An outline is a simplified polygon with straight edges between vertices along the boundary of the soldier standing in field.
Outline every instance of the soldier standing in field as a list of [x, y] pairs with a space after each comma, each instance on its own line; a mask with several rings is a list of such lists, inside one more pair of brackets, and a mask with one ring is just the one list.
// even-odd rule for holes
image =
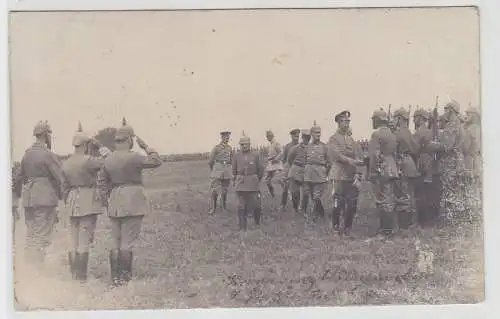
[[444, 109], [445, 113], [443, 114], [444, 126], [438, 141], [431, 141], [431, 147], [439, 152], [439, 166], [442, 184], [441, 209], [443, 213], [440, 222], [448, 221], [453, 223], [460, 219], [466, 217], [467, 209], [464, 181], [465, 171], [465, 164], [463, 151], [465, 134], [459, 118], [460, 107], [457, 101], [452, 101], [447, 103]]
[[311, 132], [312, 139], [306, 148], [306, 163], [304, 173], [304, 177], [306, 196], [311, 196], [313, 203], [313, 220], [317, 220], [318, 217], [325, 218], [325, 210], [322, 201], [323, 194], [327, 188], [328, 177], [332, 166], [332, 162], [331, 155], [326, 144], [321, 141], [321, 128], [314, 123]]
[[22, 205], [24, 206], [26, 227], [26, 255], [28, 262], [36, 267], [41, 267], [45, 259], [47, 247], [52, 243], [52, 238], [54, 227], [58, 220], [57, 211], [58, 201], [62, 199], [62, 190], [66, 180], [63, 172], [61, 168], [61, 164], [56, 154], [51, 151], [52, 141], [51, 135], [52, 131], [50, 126], [47, 121], [41, 121], [35, 125], [33, 132], [36, 140], [31, 147], [27, 149], [21, 161], [19, 172], [14, 178], [15, 188], [17, 192], [17, 196], [21, 198], [21, 185], [25, 184], [22, 194]]
[[[111, 223], [112, 247], [109, 257], [112, 284], [116, 286], [128, 283], [132, 278], [133, 249], [139, 237], [143, 218], [150, 212], [150, 206], [143, 186], [142, 175], [142, 170], [156, 168], [162, 165], [162, 160], [156, 151], [148, 146], [143, 140], [136, 136], [132, 127], [123, 119], [122, 126], [118, 128], [115, 137], [116, 145], [115, 150], [104, 160], [104, 168], [98, 176], [99, 188], [103, 198], [107, 200], [107, 210]], [[132, 150], [134, 143], [134, 137], [139, 147], [144, 150], [147, 156], [142, 155]]]
[[[335, 167], [335, 172], [333, 178], [333, 187], [334, 185], [333, 195], [332, 226], [334, 230], [347, 235], [351, 230], [356, 211], [359, 194], [358, 183], [361, 177], [357, 169], [358, 166], [363, 166], [364, 162], [361, 157], [362, 155], [357, 143], [352, 137], [350, 129], [351, 113], [346, 110], [337, 114], [334, 119], [338, 126], [337, 131], [329, 138], [328, 145], [332, 153], [332, 157]], [[340, 230], [341, 216], [343, 220], [343, 226]]]
[[226, 210], [228, 188], [229, 188], [232, 178], [231, 164], [233, 155], [233, 150], [229, 143], [231, 132], [227, 131], [220, 132], [221, 138], [221, 142], [212, 149], [209, 160], [209, 165], [211, 172], [211, 183], [210, 190], [211, 196], [209, 214], [214, 214], [217, 207], [218, 195], [221, 194], [221, 204], [222, 209]]
[[466, 173], [466, 178], [465, 182], [467, 194], [471, 208], [475, 216], [480, 209], [481, 197], [481, 149], [481, 139], [480, 116], [479, 111], [476, 109], [471, 107], [466, 110], [465, 123], [464, 130], [465, 128], [465, 141], [464, 154]]
[[281, 204], [280, 208], [283, 213], [286, 209], [287, 201], [288, 201], [289, 189], [289, 177], [288, 175], [290, 167], [288, 163], [288, 159], [291, 149], [295, 146], [299, 144], [300, 133], [300, 129], [294, 129], [290, 131], [291, 141], [287, 144], [284, 147], [281, 155], [281, 159], [283, 164], [283, 188]]
[[406, 230], [412, 225], [415, 212], [414, 201], [414, 188], [416, 180], [419, 175], [415, 162], [412, 156], [415, 154], [415, 146], [409, 126], [410, 113], [404, 108], [399, 108], [394, 114], [396, 129], [394, 133], [396, 140], [396, 159], [398, 167], [399, 177], [394, 183], [395, 207], [395, 211], [397, 215], [399, 229]]
[[[72, 238], [72, 248], [68, 255], [68, 259], [71, 273], [73, 279], [83, 281], [87, 280], [89, 254], [90, 246], [94, 237], [98, 215], [102, 214], [105, 210], [96, 187], [97, 181], [97, 175], [104, 165], [104, 158], [112, 152], [82, 131], [80, 122], [78, 129], [73, 138], [74, 153], [64, 162], [62, 167], [68, 182], [63, 192], [65, 207], [69, 217], [71, 240]], [[88, 155], [91, 144], [99, 148], [100, 158]]]
[[[276, 140], [273, 132], [269, 130], [266, 133], [266, 138], [269, 142], [268, 149], [268, 153], [266, 166], [265, 171], [265, 182], [267, 187], [270, 194], [273, 199], [275, 198], [275, 191], [272, 182], [283, 169], [283, 164], [280, 160], [280, 156], [282, 152], [282, 148], [280, 144]], [[282, 186], [283, 181], [279, 179], [278, 182]]]
[[[309, 129], [306, 129], [301, 131], [301, 143], [291, 148], [291, 149], [287, 157], [288, 166], [289, 166], [288, 178], [290, 186], [289, 186], [292, 198], [292, 202], [295, 212], [299, 212], [299, 205], [301, 204], [300, 210], [302, 213], [306, 213], [309, 198], [303, 188], [304, 184], [304, 173], [306, 161], [305, 152], [311, 138], [311, 133]], [[301, 189], [302, 191], [302, 201], [301, 198]]]
[[388, 126], [388, 114], [382, 109], [375, 111], [372, 116], [372, 123], [375, 130], [372, 134], [368, 147], [369, 165], [369, 178], [373, 185], [373, 189], [376, 205], [380, 220], [380, 235], [387, 237], [393, 236], [395, 227], [394, 200], [394, 186], [395, 182], [398, 177], [398, 170], [394, 156], [397, 144], [395, 135], [393, 134]]
[[439, 210], [439, 194], [440, 190], [439, 186], [440, 182], [439, 176], [436, 175], [433, 168], [434, 153], [429, 146], [432, 139], [432, 131], [430, 128], [431, 113], [423, 109], [417, 109], [414, 113], [413, 119], [415, 126], [415, 133], [413, 134], [414, 154], [417, 159], [417, 166], [419, 174], [415, 182], [415, 189], [414, 187], [415, 196], [417, 219], [418, 224], [422, 227], [430, 226], [434, 224], [436, 218]]
[[251, 151], [250, 144], [250, 138], [243, 134], [239, 142], [241, 150], [237, 152], [233, 158], [232, 164], [233, 182], [235, 186], [235, 190], [238, 197], [238, 209], [239, 227], [240, 231], [247, 231], [247, 215], [252, 210], [256, 226], [259, 226], [261, 219], [261, 197], [259, 189], [259, 185], [264, 175], [264, 166], [262, 162], [260, 153]]

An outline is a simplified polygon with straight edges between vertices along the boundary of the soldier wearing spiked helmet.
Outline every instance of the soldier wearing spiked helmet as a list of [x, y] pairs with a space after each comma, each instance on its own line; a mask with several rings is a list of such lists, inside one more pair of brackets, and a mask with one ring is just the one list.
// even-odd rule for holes
[[[94, 237], [97, 219], [98, 215], [102, 214], [105, 210], [96, 187], [98, 174], [104, 166], [104, 158], [112, 152], [102, 145], [88, 134], [84, 132], [80, 122], [78, 128], [73, 138], [74, 153], [64, 162], [62, 168], [67, 180], [66, 186], [63, 192], [63, 197], [70, 224], [70, 231], [72, 242], [72, 247], [68, 254], [68, 260], [73, 279], [83, 281], [87, 280], [87, 275], [90, 245]], [[91, 144], [95, 145], [98, 149], [101, 156], [97, 157], [89, 155], [89, 152]]]
[[58, 201], [62, 199], [62, 190], [66, 181], [59, 159], [51, 150], [52, 145], [51, 128], [47, 121], [40, 121], [34, 126], [33, 133], [36, 139], [35, 143], [27, 149], [21, 161], [19, 169], [13, 177], [14, 187], [17, 192], [17, 197], [21, 196], [21, 186], [24, 185], [24, 190], [22, 193], [22, 205], [24, 206], [26, 225], [26, 256], [31, 264], [42, 266], [46, 253], [46, 248], [51, 244], [53, 231], [55, 225], [58, 219], [57, 212]]
[[369, 167], [370, 167], [369, 178], [373, 184], [376, 207], [380, 217], [381, 236], [391, 236], [394, 232], [395, 228], [394, 199], [394, 187], [395, 181], [398, 177], [398, 170], [394, 156], [397, 145], [396, 136], [393, 134], [388, 126], [388, 115], [382, 108], [374, 111], [372, 118], [373, 129], [375, 130], [372, 134], [368, 147]]
[[229, 143], [231, 132], [227, 131], [220, 132], [221, 142], [212, 149], [209, 160], [209, 167], [211, 171], [210, 175], [211, 181], [210, 191], [211, 195], [209, 206], [209, 213], [214, 214], [216, 209], [219, 196], [219, 193], [221, 196], [222, 208], [226, 210], [227, 194], [232, 178], [232, 173], [231, 166], [233, 154], [233, 150]]
[[[121, 127], [117, 129], [115, 137], [116, 147], [114, 151], [106, 157], [101, 175], [98, 179], [101, 191], [107, 203], [107, 212], [111, 221], [112, 237], [112, 247], [109, 258], [112, 281], [114, 285], [126, 284], [131, 279], [133, 259], [133, 250], [139, 235], [143, 217], [150, 212], [150, 206], [143, 186], [142, 173], [143, 169], [152, 169], [161, 166], [162, 160], [156, 151], [148, 146], [145, 141], [135, 135], [134, 129], [123, 119]], [[145, 156], [132, 150], [134, 143], [134, 138], [138, 145], [147, 155]]]
[[304, 178], [306, 195], [312, 199], [313, 203], [313, 218], [315, 221], [318, 217], [325, 218], [325, 210], [322, 202], [322, 198], [327, 186], [328, 178], [332, 165], [333, 161], [327, 145], [321, 141], [321, 129], [314, 120], [313, 126], [311, 129], [311, 141], [307, 146], [305, 152], [306, 161], [304, 173]]
[[250, 138], [243, 133], [239, 141], [240, 147], [240, 151], [233, 156], [232, 167], [233, 181], [238, 199], [238, 211], [239, 227], [240, 231], [247, 231], [247, 217], [252, 210], [256, 226], [259, 226], [261, 221], [261, 212], [262, 208], [259, 187], [261, 181], [264, 175], [264, 165], [260, 153], [252, 151], [250, 147], [251, 143]]

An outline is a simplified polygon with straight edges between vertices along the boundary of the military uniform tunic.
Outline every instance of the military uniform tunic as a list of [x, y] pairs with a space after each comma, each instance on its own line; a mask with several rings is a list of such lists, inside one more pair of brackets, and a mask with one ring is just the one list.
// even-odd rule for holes
[[24, 184], [22, 195], [22, 205], [24, 206], [26, 223], [26, 243], [28, 250], [28, 254], [39, 262], [43, 261], [45, 254], [45, 248], [49, 246], [52, 240], [53, 229], [57, 219], [56, 209], [58, 201], [62, 199], [62, 192], [63, 186], [66, 180], [59, 160], [55, 154], [42, 143], [35, 142], [25, 153], [22, 159], [19, 174], [15, 177], [16, 189], [21, 190], [20, 184]]
[[108, 204], [107, 211], [112, 223], [112, 233], [115, 240], [115, 249], [122, 249], [129, 250], [138, 237], [143, 216], [149, 213], [151, 208], [145, 192], [142, 180], [142, 170], [159, 167], [162, 163], [161, 159], [156, 152], [149, 150], [148, 156], [144, 156], [127, 148], [121, 149], [118, 144], [116, 150], [106, 157], [104, 164], [103, 175], [98, 179], [103, 183], [107, 185], [108, 194]]
[[399, 228], [406, 229], [412, 224], [413, 216], [415, 209], [414, 187], [419, 173], [413, 157], [416, 147], [410, 131], [407, 127], [398, 127], [395, 132], [397, 145], [396, 147], [397, 161], [399, 173], [399, 178], [396, 180], [394, 189], [395, 201], [395, 210], [398, 215]]
[[306, 184], [306, 190], [313, 200], [320, 200], [322, 197], [326, 188], [329, 171], [331, 169], [332, 163], [331, 155], [326, 144], [320, 141], [316, 142], [311, 142], [306, 146], [305, 155], [305, 161], [306, 163], [304, 173], [304, 181]]
[[376, 205], [380, 216], [380, 226], [383, 233], [388, 234], [393, 232], [395, 219], [394, 212], [394, 187], [395, 181], [398, 177], [398, 168], [394, 156], [397, 145], [396, 137], [388, 127], [384, 126], [377, 129], [372, 135], [368, 147], [370, 171], [370, 178], [373, 184], [373, 188]]
[[231, 180], [232, 178], [231, 161], [232, 163], [233, 150], [231, 146], [227, 144], [220, 143], [214, 147], [210, 155], [209, 164], [212, 169], [211, 172], [211, 178], [218, 181], [223, 180]]

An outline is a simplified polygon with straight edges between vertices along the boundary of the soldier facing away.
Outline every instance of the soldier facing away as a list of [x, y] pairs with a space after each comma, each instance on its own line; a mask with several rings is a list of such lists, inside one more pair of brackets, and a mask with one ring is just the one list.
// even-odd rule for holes
[[[104, 194], [103, 198], [107, 199], [107, 210], [111, 223], [112, 247], [109, 257], [112, 284], [116, 286], [128, 283], [132, 278], [133, 249], [139, 237], [143, 217], [149, 213], [151, 208], [144, 189], [142, 178], [142, 170], [156, 168], [162, 165], [162, 160], [156, 151], [148, 146], [143, 140], [136, 136], [132, 127], [128, 125], [124, 119], [121, 127], [117, 129], [115, 137], [116, 147], [114, 151], [106, 157], [102, 174], [98, 177], [99, 187]], [[132, 150], [134, 143], [134, 137], [139, 147], [147, 153], [146, 157]]]
[[[29, 262], [42, 267], [46, 254], [46, 249], [52, 242], [53, 229], [58, 220], [57, 211], [58, 201], [62, 199], [62, 192], [63, 186], [66, 181], [60, 162], [56, 155], [51, 151], [52, 141], [51, 137], [52, 131], [50, 126], [47, 121], [41, 121], [34, 127], [33, 134], [37, 140], [31, 147], [27, 149], [21, 161], [21, 166], [19, 172], [15, 177], [16, 189], [20, 192], [22, 184], [24, 184], [24, 191], [22, 192], [22, 205], [24, 206], [26, 225], [26, 256]], [[21, 196], [19, 192], [17, 195]]]
[[[72, 243], [72, 249], [68, 254], [68, 258], [72, 279], [84, 281], [87, 279], [87, 275], [90, 246], [94, 237], [98, 215], [102, 214], [105, 210], [96, 187], [97, 179], [97, 175], [104, 165], [104, 157], [110, 154], [111, 151], [82, 131], [81, 123], [73, 139], [74, 153], [64, 162], [62, 167], [68, 182], [63, 192], [65, 207], [70, 220], [70, 231]], [[88, 155], [90, 144], [96, 145], [99, 149], [101, 156], [100, 158]]]
[[264, 166], [262, 162], [260, 153], [251, 151], [250, 147], [251, 139], [243, 134], [239, 142], [241, 150], [237, 152], [233, 158], [232, 167], [235, 188], [238, 199], [238, 211], [239, 227], [240, 231], [247, 231], [247, 214], [252, 210], [256, 226], [260, 225], [261, 217], [261, 197], [259, 187], [261, 181], [264, 175]]
[[304, 174], [304, 178], [306, 195], [311, 197], [313, 202], [313, 218], [315, 221], [318, 217], [325, 218], [325, 210], [322, 202], [322, 198], [327, 186], [328, 178], [332, 164], [331, 155], [326, 144], [321, 141], [321, 129], [315, 122], [311, 130], [312, 141], [306, 146], [306, 162]]
[[[306, 129], [301, 131], [301, 143], [291, 148], [290, 152], [287, 157], [289, 168], [288, 174], [289, 186], [291, 192], [293, 208], [297, 213], [299, 210], [299, 204], [301, 204], [300, 210], [302, 213], [306, 213], [309, 198], [303, 187], [304, 187], [304, 173], [306, 161], [306, 150], [311, 138], [311, 133], [309, 129]], [[302, 191], [302, 201], [301, 198], [301, 189]]]
[[288, 162], [288, 159], [291, 149], [295, 146], [299, 144], [300, 133], [300, 129], [294, 129], [290, 131], [291, 141], [287, 144], [284, 147], [281, 155], [281, 159], [283, 164], [283, 188], [281, 204], [281, 211], [284, 211], [286, 208], [289, 192], [289, 178], [288, 174], [289, 172], [290, 166]]
[[410, 113], [404, 108], [399, 108], [394, 114], [396, 129], [394, 133], [396, 140], [396, 158], [398, 167], [399, 177], [394, 183], [395, 207], [395, 211], [397, 215], [399, 229], [406, 230], [412, 225], [415, 212], [414, 185], [419, 174], [413, 156], [415, 153], [415, 146], [409, 126]]
[[417, 222], [422, 227], [432, 226], [436, 220], [439, 211], [440, 189], [440, 179], [433, 164], [435, 154], [429, 146], [432, 140], [432, 131], [430, 127], [431, 113], [423, 109], [417, 109], [414, 113], [413, 119], [415, 126], [415, 132], [413, 135], [414, 155], [417, 159], [417, 167], [419, 174], [415, 181], [414, 193], [416, 206]]
[[372, 116], [372, 123], [375, 130], [372, 134], [368, 147], [369, 165], [370, 169], [369, 174], [369, 178], [373, 185], [373, 191], [377, 210], [380, 220], [380, 235], [388, 237], [393, 235], [395, 226], [394, 201], [394, 185], [398, 175], [398, 170], [394, 156], [397, 144], [395, 135], [393, 134], [388, 126], [388, 117], [386, 112], [381, 109], [374, 112]]
[[[329, 138], [328, 145], [332, 153], [332, 159], [334, 160], [335, 168], [333, 179], [334, 188], [333, 193], [332, 226], [335, 231], [339, 231], [343, 234], [348, 234], [352, 227], [353, 221], [355, 216], [359, 194], [356, 181], [359, 181], [361, 177], [357, 167], [365, 165], [361, 157], [361, 152], [355, 140], [351, 137], [350, 126], [351, 116], [350, 112], [346, 110], [337, 114], [334, 119], [338, 126], [337, 131]], [[343, 226], [340, 230], [340, 223], [341, 215], [343, 220]]]
[[211, 172], [210, 176], [211, 180], [210, 192], [211, 194], [209, 214], [214, 214], [217, 207], [217, 203], [220, 193], [221, 197], [221, 204], [222, 209], [226, 210], [227, 197], [228, 189], [232, 179], [232, 174], [231, 165], [233, 154], [233, 148], [229, 145], [229, 141], [231, 134], [229, 131], [224, 131], [220, 133], [221, 137], [221, 143], [215, 146], [210, 154], [209, 165]]
[[265, 169], [265, 182], [269, 192], [273, 200], [275, 196], [275, 190], [272, 182], [276, 179], [281, 186], [283, 181], [279, 179], [278, 173], [283, 170], [283, 164], [280, 160], [280, 157], [282, 150], [281, 144], [276, 141], [274, 133], [269, 130], [266, 133], [266, 138], [269, 143], [268, 150], [267, 163]]

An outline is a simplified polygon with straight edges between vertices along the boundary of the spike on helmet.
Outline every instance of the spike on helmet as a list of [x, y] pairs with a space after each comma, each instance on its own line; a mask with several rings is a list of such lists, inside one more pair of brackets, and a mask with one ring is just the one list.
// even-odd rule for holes
[[250, 139], [245, 133], [245, 131], [242, 131], [242, 136], [239, 141], [239, 144], [243, 144], [250, 143]]
[[135, 134], [134, 130], [127, 122], [124, 116], [122, 119], [122, 123], [121, 127], [118, 128], [115, 135], [115, 140], [118, 141], [123, 141], [127, 139], [135, 136]]
[[311, 133], [321, 133], [321, 127], [318, 126], [316, 120], [314, 120], [313, 123], [313, 125], [311, 129]]
[[90, 141], [90, 136], [87, 134], [83, 132], [83, 130], [81, 122], [80, 123], [79, 121], [77, 130], [73, 138], [72, 145], [75, 146], [80, 146]]

